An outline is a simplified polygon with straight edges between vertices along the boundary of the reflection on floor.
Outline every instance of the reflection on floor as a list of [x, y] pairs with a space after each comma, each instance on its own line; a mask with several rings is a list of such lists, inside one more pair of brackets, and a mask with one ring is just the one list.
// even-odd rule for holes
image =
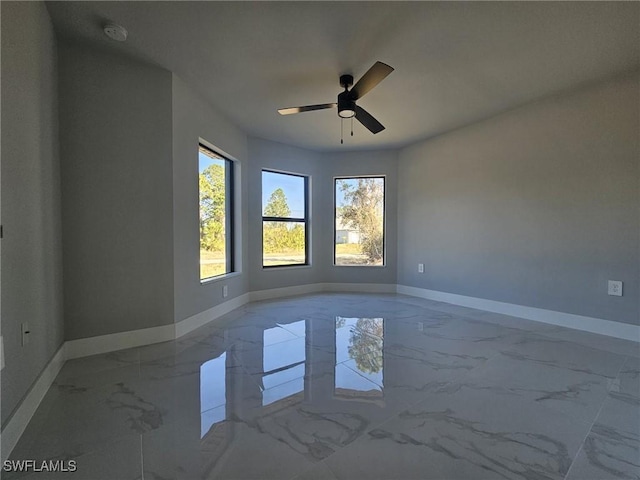
[[446, 304], [397, 295], [323, 294], [250, 304], [180, 340], [67, 362], [11, 456], [15, 459], [76, 459], [78, 472], [63, 474], [4, 474], [3, 478], [55, 478], [127, 480], [142, 479], [559, 479], [640, 479], [640, 396], [638, 344]]

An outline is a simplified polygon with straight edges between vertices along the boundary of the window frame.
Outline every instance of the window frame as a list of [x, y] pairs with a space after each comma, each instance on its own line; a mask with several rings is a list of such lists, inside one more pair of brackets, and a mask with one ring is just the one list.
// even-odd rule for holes
[[[261, 193], [263, 188], [263, 175], [265, 172], [274, 174], [285, 175], [302, 178], [304, 182], [304, 217], [280, 217], [264, 216], [264, 205], [261, 205], [262, 261], [262, 269], [268, 269], [306, 267], [310, 266], [310, 240], [309, 235], [310, 231], [309, 224], [309, 187], [310, 175], [281, 171], [262, 167], [260, 180], [261, 184]], [[304, 223], [305, 245], [304, 247], [305, 257], [304, 263], [297, 263], [277, 265], [264, 265], [264, 228], [265, 222], [300, 223]]]
[[[199, 273], [199, 281], [201, 285], [220, 279], [231, 274], [235, 273], [235, 192], [235, 161], [219, 150], [207, 144], [200, 140], [198, 143], [198, 152], [204, 150], [211, 153], [212, 156], [224, 161], [225, 179], [225, 272], [217, 275], [201, 278]], [[198, 186], [198, 211], [200, 216], [200, 190]], [[199, 233], [198, 238], [199, 243], [202, 234], [199, 227]], [[199, 257], [199, 271], [200, 273], [201, 266]], [[199, 253], [201, 248], [198, 248]]]
[[[379, 268], [383, 268], [387, 266], [386, 262], [387, 258], [386, 251], [386, 227], [387, 223], [386, 200], [387, 187], [386, 180], [386, 175], [382, 174], [371, 174], [373, 175], [339, 176], [334, 177], [333, 188], [333, 267], [344, 267]], [[337, 245], [336, 239], [337, 231], [336, 225], [337, 213], [337, 182], [340, 180], [348, 180], [369, 179], [367, 178], [382, 179], [383, 183], [383, 187], [382, 191], [383, 195], [383, 201], [382, 208], [383, 214], [382, 237], [382, 248], [383, 256], [381, 265], [354, 265], [338, 264], [336, 263]]]

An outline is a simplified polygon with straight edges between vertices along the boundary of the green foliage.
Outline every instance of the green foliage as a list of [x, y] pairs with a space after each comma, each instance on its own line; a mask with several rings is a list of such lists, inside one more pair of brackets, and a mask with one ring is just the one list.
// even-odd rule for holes
[[356, 325], [351, 331], [350, 344], [348, 351], [350, 357], [354, 359], [357, 367], [360, 371], [368, 373], [377, 373], [383, 368], [383, 324], [382, 319], [373, 318], [358, 318]]
[[209, 251], [224, 251], [225, 247], [225, 169], [223, 165], [217, 164], [210, 164], [199, 176], [200, 214], [200, 248]]
[[265, 222], [263, 228], [263, 245], [264, 253], [303, 253], [305, 244], [304, 239], [304, 226], [298, 223], [289, 228], [288, 223], [280, 222]]
[[271, 195], [267, 204], [264, 211], [264, 216], [275, 217], [291, 217], [291, 212], [285, 194], [282, 188], [277, 188]]
[[344, 195], [346, 205], [341, 210], [343, 222], [351, 228], [359, 230], [361, 250], [373, 264], [383, 259], [383, 223], [384, 189], [382, 181], [377, 178], [359, 178], [355, 186], [343, 181], [340, 187]]
[[[283, 222], [264, 222], [263, 227], [263, 249], [264, 253], [275, 253], [304, 252], [305, 242], [305, 232], [303, 224], [299, 223], [294, 224]], [[279, 187], [272, 193], [264, 210], [264, 215], [272, 217], [289, 217], [291, 213], [284, 191]]]

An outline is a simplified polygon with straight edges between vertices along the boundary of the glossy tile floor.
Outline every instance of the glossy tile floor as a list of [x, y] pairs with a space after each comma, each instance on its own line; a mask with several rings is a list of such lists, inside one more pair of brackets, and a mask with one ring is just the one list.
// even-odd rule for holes
[[[64, 475], [31, 474], [23, 477], [30, 480], [52, 478], [128, 480], [195, 479], [553, 479], [640, 479], [640, 359], [639, 344], [471, 309], [399, 295], [321, 294], [249, 304], [181, 340], [69, 361], [58, 376], [11, 457], [15, 459], [76, 459], [78, 471]], [[5, 473], [6, 480], [20, 476]]]

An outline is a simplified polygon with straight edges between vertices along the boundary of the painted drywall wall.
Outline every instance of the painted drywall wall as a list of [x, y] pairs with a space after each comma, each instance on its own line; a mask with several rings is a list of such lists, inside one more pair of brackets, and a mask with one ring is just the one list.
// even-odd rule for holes
[[[63, 342], [62, 258], [58, 132], [57, 73], [56, 39], [43, 2], [1, 2], [1, 16], [2, 121], [1, 180], [1, 211], [4, 234], [2, 241], [2, 257], [1, 312], [6, 364], [0, 375], [2, 395], [1, 415], [3, 427], [25, 394]], [[21, 325], [27, 321], [31, 332], [28, 345], [21, 347]]]
[[[175, 317], [176, 323], [247, 292], [248, 285], [247, 266], [248, 236], [247, 231], [247, 195], [248, 149], [246, 135], [225, 118], [217, 113], [202, 97], [177, 76], [173, 75], [172, 90], [173, 180], [174, 249], [173, 253]], [[237, 273], [200, 284], [199, 275], [199, 204], [198, 181], [198, 146], [200, 139], [233, 158], [235, 162], [235, 222], [235, 265]], [[228, 285], [228, 297], [223, 299], [222, 290], [223, 285]]]
[[[370, 283], [395, 284], [397, 279], [397, 239], [398, 155], [396, 151], [365, 151], [363, 152], [325, 153], [321, 156], [322, 170], [322, 181], [319, 187], [319, 197], [325, 200], [322, 209], [325, 220], [321, 241], [324, 249], [321, 265], [323, 269], [321, 275], [324, 282], [337, 283]], [[385, 175], [385, 267], [360, 266], [333, 266], [334, 219], [333, 215], [334, 177], [364, 176], [362, 175]]]
[[59, 50], [60, 87], [59, 91], [64, 275], [65, 336], [67, 340], [151, 327], [173, 322], [173, 255], [172, 192], [173, 186], [171, 101], [172, 75], [166, 70], [95, 48], [60, 42]]
[[[321, 263], [325, 260], [322, 254], [326, 247], [324, 233], [327, 229], [327, 214], [332, 207], [329, 199], [321, 196], [321, 184], [324, 177], [322, 173], [323, 167], [319, 154], [308, 150], [256, 138], [249, 138], [249, 150], [250, 164], [248, 184], [249, 238], [249, 262], [248, 266], [249, 282], [249, 289], [253, 291], [309, 284], [320, 282]], [[310, 266], [303, 266], [271, 268], [263, 269], [262, 264], [262, 169], [272, 170], [309, 176], [310, 246]]]
[[[400, 156], [398, 220], [400, 233], [398, 251], [400, 284], [634, 324], [639, 324], [639, 208], [639, 83], [637, 73], [546, 99], [402, 150]], [[624, 297], [607, 296], [608, 279], [624, 281]], [[418, 263], [425, 263], [425, 274], [418, 274]]]

